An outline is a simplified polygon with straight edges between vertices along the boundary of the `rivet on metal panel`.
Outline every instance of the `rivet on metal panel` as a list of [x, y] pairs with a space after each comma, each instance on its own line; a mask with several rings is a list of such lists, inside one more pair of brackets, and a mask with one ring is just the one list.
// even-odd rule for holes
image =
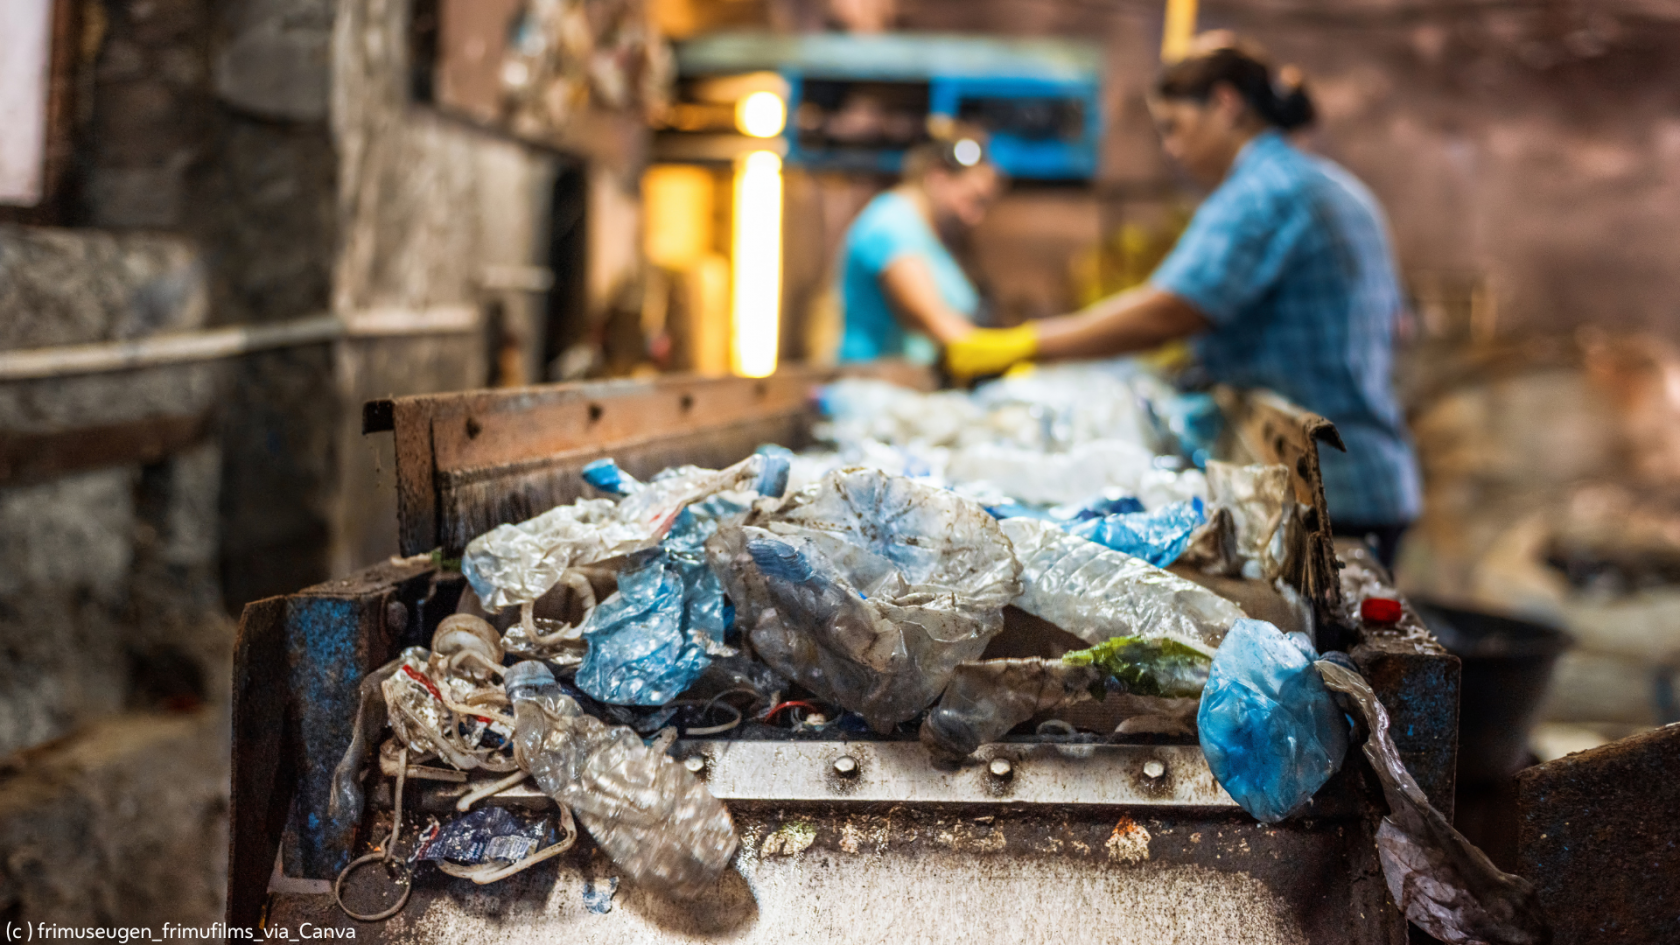
[[1002, 758], [995, 758], [988, 764], [988, 771], [991, 776], [998, 779], [1007, 779], [1013, 777], [1013, 769], [1012, 764], [1009, 760]]
[[1165, 772], [1165, 767], [1159, 760], [1150, 760], [1144, 764], [1143, 769], [1144, 774], [1149, 778], [1153, 779], [1160, 778]]
[[837, 759], [833, 764], [833, 770], [839, 776], [848, 778], [856, 776], [859, 770], [858, 761], [849, 755]]

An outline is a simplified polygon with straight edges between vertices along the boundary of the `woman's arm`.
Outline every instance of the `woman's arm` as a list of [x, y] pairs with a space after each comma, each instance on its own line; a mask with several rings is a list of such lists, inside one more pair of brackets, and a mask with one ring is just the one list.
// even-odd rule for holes
[[948, 345], [968, 335], [975, 329], [967, 319], [944, 302], [926, 259], [914, 253], [905, 253], [887, 265], [878, 277], [885, 296], [907, 326], [923, 332], [942, 345]]
[[1045, 359], [1102, 357], [1149, 350], [1171, 341], [1205, 331], [1212, 325], [1201, 312], [1177, 295], [1146, 285], [1100, 301], [1075, 314], [1034, 322], [1037, 339], [1037, 356]]
[[1025, 359], [1095, 358], [1152, 349], [1167, 342], [1204, 331], [1212, 325], [1200, 311], [1175, 294], [1147, 286], [1103, 300], [1077, 313], [1030, 323], [1010, 329], [975, 329], [946, 345], [946, 364], [953, 374], [967, 377], [998, 373]]

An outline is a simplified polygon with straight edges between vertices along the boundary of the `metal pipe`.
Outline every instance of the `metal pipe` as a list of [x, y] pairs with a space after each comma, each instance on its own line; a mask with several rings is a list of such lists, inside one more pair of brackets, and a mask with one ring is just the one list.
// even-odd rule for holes
[[479, 326], [479, 312], [475, 305], [459, 305], [416, 309], [384, 308], [358, 311], [345, 318], [332, 315], [321, 315], [275, 324], [242, 325], [121, 341], [6, 351], [0, 351], [0, 381], [28, 380], [118, 371], [231, 357], [260, 351], [334, 341], [346, 337], [372, 337], [471, 332]]

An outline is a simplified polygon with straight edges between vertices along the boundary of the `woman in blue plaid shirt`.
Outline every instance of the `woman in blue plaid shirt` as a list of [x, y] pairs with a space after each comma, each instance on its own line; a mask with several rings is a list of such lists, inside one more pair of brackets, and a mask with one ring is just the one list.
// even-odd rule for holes
[[1285, 134], [1312, 121], [1314, 110], [1298, 80], [1280, 79], [1260, 56], [1233, 43], [1175, 63], [1160, 78], [1149, 103], [1168, 153], [1198, 179], [1217, 186], [1198, 210], [1176, 247], [1143, 287], [1098, 302], [1083, 311], [1010, 329], [977, 329], [947, 346], [946, 361], [955, 375], [993, 374], [1020, 360], [1107, 356], [1150, 349], [1187, 337], [1211, 380], [1241, 387], [1266, 387], [1334, 422], [1349, 450], [1320, 456], [1329, 509], [1337, 532], [1376, 537], [1381, 557], [1390, 561], [1400, 533], [1421, 509], [1419, 474], [1391, 383], [1393, 332], [1403, 304], [1384, 216], [1372, 194], [1342, 167], [1294, 148]]

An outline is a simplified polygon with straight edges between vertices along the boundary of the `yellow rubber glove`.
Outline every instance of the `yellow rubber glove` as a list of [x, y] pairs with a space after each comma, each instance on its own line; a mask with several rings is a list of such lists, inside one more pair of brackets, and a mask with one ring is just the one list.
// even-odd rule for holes
[[1031, 359], [1038, 351], [1038, 338], [1035, 329], [1030, 323], [1013, 328], [999, 329], [978, 328], [964, 338], [947, 346], [945, 352], [947, 367], [953, 375], [963, 378], [1000, 373], [1019, 362]]

